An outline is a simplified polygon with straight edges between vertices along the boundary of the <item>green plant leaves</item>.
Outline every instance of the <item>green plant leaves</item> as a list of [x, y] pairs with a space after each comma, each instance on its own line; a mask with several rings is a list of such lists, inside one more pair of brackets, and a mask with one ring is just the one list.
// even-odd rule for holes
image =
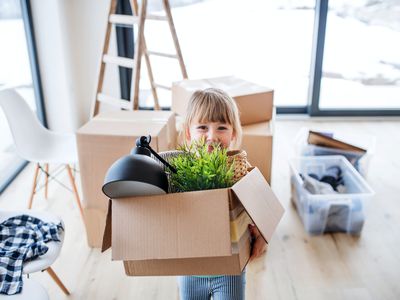
[[233, 165], [229, 164], [228, 161], [227, 150], [222, 148], [219, 144], [213, 144], [213, 149], [210, 153], [208, 150], [208, 146], [203, 139], [202, 141], [192, 143], [190, 146], [184, 145], [179, 149], [184, 152], [182, 155], [175, 157], [170, 160], [170, 164], [177, 169], [177, 173], [170, 174], [170, 183], [174, 190], [181, 191], [181, 192], [212, 189], [216, 189], [229, 187], [233, 185]]

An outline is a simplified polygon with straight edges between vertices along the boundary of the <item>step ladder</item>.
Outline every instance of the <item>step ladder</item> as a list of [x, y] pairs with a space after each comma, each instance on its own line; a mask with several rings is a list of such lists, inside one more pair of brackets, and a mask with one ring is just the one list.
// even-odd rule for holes
[[[154, 99], [154, 110], [160, 110], [157, 91], [158, 88], [171, 90], [171, 87], [155, 83], [150, 60], [150, 56], [159, 56], [178, 60], [183, 79], [188, 78], [173, 21], [170, 6], [168, 0], [161, 0], [166, 15], [155, 15], [147, 14], [147, 0], [141, 0], [140, 10], [139, 9], [137, 0], [129, 0], [133, 15], [124, 15], [116, 14], [117, 0], [111, 0], [107, 26], [103, 49], [100, 69], [95, 100], [92, 106], [91, 113], [91, 117], [95, 116], [99, 113], [101, 104], [104, 103], [121, 109], [130, 110], [139, 110], [139, 89], [141, 62], [143, 56], [144, 56], [150, 82], [152, 94]], [[132, 69], [131, 93], [129, 101], [124, 99], [118, 98], [102, 93], [106, 64], [113, 64], [118, 66]], [[176, 53], [173, 54], [147, 50], [146, 41], [144, 34], [145, 20], [154, 20], [168, 23]], [[111, 32], [113, 26], [122, 26], [132, 26], [137, 25], [137, 37], [135, 43], [135, 49], [134, 58], [130, 58], [115, 56], [108, 54]]]

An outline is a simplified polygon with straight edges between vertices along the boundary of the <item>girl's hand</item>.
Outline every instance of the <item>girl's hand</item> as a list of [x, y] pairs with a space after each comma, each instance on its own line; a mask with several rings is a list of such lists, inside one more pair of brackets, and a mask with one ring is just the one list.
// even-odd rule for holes
[[254, 260], [254, 259], [259, 257], [265, 252], [267, 248], [267, 244], [262, 237], [257, 228], [255, 225], [249, 225], [249, 229], [251, 234], [253, 238], [252, 246], [251, 250], [250, 261]]

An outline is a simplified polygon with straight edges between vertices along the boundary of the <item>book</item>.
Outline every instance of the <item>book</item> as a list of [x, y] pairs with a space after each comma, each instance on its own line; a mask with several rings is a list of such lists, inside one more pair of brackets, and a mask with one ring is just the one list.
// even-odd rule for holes
[[307, 142], [314, 145], [325, 147], [338, 149], [348, 151], [352, 151], [364, 154], [368, 151], [367, 150], [356, 146], [336, 139], [315, 131], [309, 131]]

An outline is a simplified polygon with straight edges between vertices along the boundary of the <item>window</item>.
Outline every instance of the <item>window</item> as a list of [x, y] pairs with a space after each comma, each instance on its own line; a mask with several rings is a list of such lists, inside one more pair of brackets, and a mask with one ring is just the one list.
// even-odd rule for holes
[[318, 33], [315, 37], [317, 46], [316, 48], [314, 80], [311, 115], [396, 115], [400, 114], [400, 60], [397, 49], [400, 49], [400, 29], [397, 14], [400, 4], [395, 1], [384, 2], [363, 0], [355, 2], [331, 1], [321, 0], [317, 2], [319, 16]]
[[[306, 106], [308, 89], [314, 16], [314, 2], [298, 5], [283, 1], [272, 1], [258, 0], [247, 3], [236, 0], [215, 0], [211, 1], [193, 0], [191, 1], [170, 1], [173, 17], [189, 78], [194, 79], [234, 75], [275, 89], [275, 104], [279, 106]], [[175, 51], [167, 23], [158, 21], [146, 20], [145, 33], [147, 48], [153, 51], [171, 53]], [[150, 56], [155, 82], [169, 87], [172, 81], [177, 81], [182, 79], [178, 63], [170, 59]], [[142, 61], [141, 90], [147, 90], [147, 94], [142, 92], [141, 107], [149, 107], [153, 105], [145, 64]], [[159, 88], [161, 107], [171, 107], [171, 94]], [[148, 2], [148, 13], [164, 13], [160, 2]], [[129, 2], [126, 0], [121, 0], [118, 2]], [[118, 44], [124, 43], [120, 39]], [[125, 80], [121, 76], [121, 82]], [[127, 9], [123, 13], [128, 13]]]
[[[9, 88], [15, 88], [23, 97], [28, 103], [31, 108], [36, 111], [43, 124], [45, 124], [44, 113], [42, 101], [39, 76], [37, 68], [34, 43], [31, 24], [29, 1], [9, 0], [2, 0], [0, 3], [0, 39], [1, 43], [0, 52], [0, 89]], [[0, 129], [2, 137], [0, 141], [0, 193], [27, 163], [16, 154], [11, 133], [9, 129], [7, 121], [1, 109], [0, 110]]]
[[[324, 116], [335, 115], [400, 115], [400, 59], [397, 53], [400, 46], [398, 14], [400, 7], [398, 1], [376, 1], [362, 0], [354, 2], [321, 0], [300, 2], [279, 0], [273, 1], [255, 0], [247, 3], [237, 0], [221, 0], [205, 1], [199, 0], [177, 1], [171, 0], [173, 16], [189, 78], [195, 79], [231, 75], [235, 75], [274, 89], [274, 100], [278, 113], [305, 113]], [[147, 20], [145, 30], [147, 49], [162, 52], [174, 51], [167, 26], [161, 22]], [[152, 59], [153, 73], [156, 81], [163, 85], [170, 85], [171, 81], [181, 80], [179, 70], [174, 62], [164, 58]], [[141, 79], [141, 89], [147, 89], [147, 96], [140, 100], [141, 107], [149, 107], [153, 105], [146, 72], [143, 67]], [[171, 93], [160, 95], [160, 105], [166, 108], [170, 106]], [[162, 10], [158, 3], [149, 2], [148, 12], [155, 13]]]

